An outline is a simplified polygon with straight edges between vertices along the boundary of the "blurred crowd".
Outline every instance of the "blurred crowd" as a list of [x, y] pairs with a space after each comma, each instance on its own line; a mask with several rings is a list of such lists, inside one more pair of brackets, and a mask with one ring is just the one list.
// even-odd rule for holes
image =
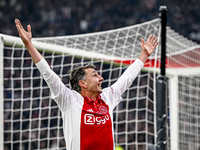
[[77, 0], [61, 0], [57, 1], [53, 0], [27, 0], [0, 0], [0, 33], [12, 35], [18, 35], [18, 34], [14, 25], [14, 19], [17, 18], [21, 20], [23, 25], [31, 24], [34, 38], [35, 37], [54, 36], [79, 34], [95, 32], [118, 28], [140, 23], [159, 17], [159, 7], [165, 5], [168, 9], [168, 25], [173, 29], [178, 32], [182, 35], [199, 43], [200, 43], [200, 23], [199, 19], [200, 15], [200, 9], [199, 0], [176, 0], [178, 1], [170, 0], [145, 0], [141, 1], [137, 0], [103, 0], [99, 1], [91, 0], [83, 0], [85, 1]]

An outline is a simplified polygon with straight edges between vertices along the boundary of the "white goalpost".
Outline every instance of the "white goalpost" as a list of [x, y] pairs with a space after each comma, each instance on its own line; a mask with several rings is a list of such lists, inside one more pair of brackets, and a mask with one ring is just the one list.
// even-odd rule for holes
[[[0, 133], [0, 148], [3, 149], [4, 145], [4, 127], [3, 129], [4, 123], [4, 114], [3, 116], [4, 112], [4, 91], [3, 93], [4, 89], [3, 90], [4, 86], [3, 81], [4, 83], [3, 76], [3, 65], [0, 65], [0, 100], [1, 98], [0, 105], [0, 128], [1, 126]], [[1, 48], [0, 55], [0, 64], [3, 64], [4, 59], [3, 58], [3, 40], [4, 39], [0, 38], [0, 50]]]
[[168, 90], [169, 95], [168, 100], [168, 110], [169, 116], [168, 120], [169, 126], [168, 138], [170, 142], [169, 143], [168, 148], [174, 150], [199, 149], [200, 147], [200, 143], [199, 139], [200, 139], [199, 133], [200, 127], [200, 97], [199, 99], [200, 93], [200, 79], [199, 81], [200, 75], [200, 46], [193, 42], [185, 38], [172, 30], [171, 31], [168, 26], [167, 31], [167, 57], [166, 61], [168, 81], [169, 81]]
[[[8, 150], [17, 150], [38, 149], [43, 150], [56, 149], [65, 150], [65, 145], [61, 114], [56, 104], [50, 97], [50, 93], [48, 88], [19, 37], [0, 34], [0, 51], [2, 55], [0, 57], [1, 64], [0, 77], [0, 91], [2, 97], [0, 100], [1, 108], [0, 145], [0, 149]], [[60, 78], [70, 88], [68, 71], [79, 65], [84, 65], [90, 62], [96, 65], [96, 69], [104, 79], [101, 87], [106, 87], [112, 85], [130, 64], [141, 54], [140, 42], [141, 37], [145, 39], [150, 35], [155, 35], [160, 38], [160, 19], [155, 19], [144, 23], [114, 30], [88, 34], [69, 36], [33, 38], [33, 44], [45, 58], [51, 67]], [[200, 113], [199, 105], [200, 89], [199, 69], [200, 65], [200, 46], [193, 42], [183, 37], [168, 27], [167, 30], [167, 48], [166, 73], [169, 80], [168, 85], [168, 149], [176, 150], [180, 149], [185, 150], [192, 148], [199, 149]], [[155, 80], [158, 73], [159, 75], [160, 59], [160, 45], [145, 64], [141, 72], [128, 90], [122, 96], [124, 100], [116, 108], [114, 112], [114, 133], [116, 145], [120, 146], [125, 150], [154, 150], [156, 146], [156, 130], [155, 89]]]

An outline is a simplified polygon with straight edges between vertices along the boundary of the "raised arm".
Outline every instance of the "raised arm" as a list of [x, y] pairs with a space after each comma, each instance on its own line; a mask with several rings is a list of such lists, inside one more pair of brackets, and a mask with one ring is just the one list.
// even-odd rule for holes
[[25, 46], [28, 50], [34, 62], [34, 63], [38, 63], [43, 57], [34, 46], [31, 41], [32, 37], [31, 26], [29, 25], [27, 26], [27, 30], [29, 31], [25, 31], [20, 22], [18, 19], [15, 19], [15, 23], [20, 36]]
[[[112, 89], [114, 89], [115, 93], [116, 93], [121, 96], [131, 85], [141, 70], [144, 65], [144, 64], [150, 55], [151, 55], [158, 44], [157, 39], [155, 36], [152, 36], [150, 35], [147, 40], [146, 43], [141, 37], [141, 47], [142, 51], [140, 56], [134, 62], [134, 63], [129, 66], [118, 80], [112, 85]], [[112, 104], [116, 104], [120, 101], [116, 101], [115, 103]]]
[[[71, 90], [67, 88], [61, 80], [59, 76], [52, 71], [49, 65], [43, 57], [34, 46], [31, 41], [32, 38], [31, 27], [30, 25], [27, 26], [27, 30], [29, 31], [25, 31], [20, 22], [18, 19], [15, 19], [15, 23], [20, 36], [25, 46], [28, 50], [33, 60], [40, 72], [44, 80], [45, 80], [51, 91], [51, 96], [57, 103], [61, 111], [65, 111], [70, 104], [72, 103], [72, 99], [69, 99], [70, 96], [72, 92]], [[66, 100], [67, 98], [67, 102]]]
[[151, 55], [158, 44], [160, 42], [157, 42], [157, 39], [155, 35], [154, 36], [150, 35], [145, 43], [144, 39], [140, 38], [141, 40], [141, 47], [142, 51], [140, 56], [138, 57], [144, 64], [150, 55]]

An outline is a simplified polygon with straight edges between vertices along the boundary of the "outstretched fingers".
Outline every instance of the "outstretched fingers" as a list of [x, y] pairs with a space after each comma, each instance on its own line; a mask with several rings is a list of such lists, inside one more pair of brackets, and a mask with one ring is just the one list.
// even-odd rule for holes
[[158, 42], [154, 44], [154, 50], [156, 48], [159, 43], [160, 42]]
[[155, 48], [159, 43], [158, 41], [157, 43], [157, 38], [155, 37], [153, 41], [152, 42], [152, 43], [154, 47]]
[[18, 31], [18, 33], [20, 29], [18, 28], [20, 28], [19, 24], [19, 20], [17, 19], [15, 19], [15, 24]]
[[141, 46], [144, 45], [145, 42], [143, 38], [140, 38], [141, 42]]
[[155, 34], [151, 39], [151, 43], [155, 43], [154, 42], [156, 38]]
[[[153, 37], [150, 35], [149, 38], [148, 38], [149, 40], [146, 41], [150, 43], [153, 45], [154, 49], [159, 44], [159, 42], [157, 42], [157, 37], [155, 35]], [[152, 37], [152, 38], [151, 38]]]
[[15, 19], [15, 21], [16, 27], [20, 35], [21, 33], [21, 31], [24, 30], [24, 29], [21, 24], [19, 20], [17, 19]]
[[17, 19], [15, 19], [15, 23], [18, 28], [22, 28], [22, 26], [19, 20]]
[[31, 42], [32, 35], [31, 30], [31, 26], [29, 25], [27, 26], [27, 30], [26, 32], [21, 24], [20, 20], [16, 19], [15, 20], [16, 28], [17, 28], [19, 35], [24, 43], [26, 45], [30, 40]]
[[31, 33], [31, 26], [29, 25], [27, 25], [28, 32]]
[[147, 40], [146, 43], [150, 42], [151, 40], [152, 35], [150, 35]]
[[[25, 31], [26, 32], [21, 24], [20, 20], [19, 19], [15, 19], [15, 23], [18, 31], [20, 32], [23, 31], [24, 32]], [[28, 25], [27, 26], [28, 33], [31, 33], [31, 27], [32, 26]]]

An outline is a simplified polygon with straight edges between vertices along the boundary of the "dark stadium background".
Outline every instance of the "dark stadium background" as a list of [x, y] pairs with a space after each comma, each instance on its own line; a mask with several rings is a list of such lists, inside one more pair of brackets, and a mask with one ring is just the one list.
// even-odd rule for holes
[[159, 6], [163, 5], [167, 6], [168, 10], [168, 25], [177, 32], [186, 37], [200, 43], [200, 4], [199, 0], [122, 0], [99, 0], [101, 1], [93, 0], [27, 0], [0, 0], [0, 33], [12, 35], [18, 35], [17, 31], [14, 24], [14, 19], [19, 18], [22, 22], [23, 25], [31, 24], [32, 26], [33, 37], [55, 36], [66, 35], [70, 35], [86, 33], [95, 32], [118, 28], [140, 23], [153, 19], [158, 17], [159, 10]]

